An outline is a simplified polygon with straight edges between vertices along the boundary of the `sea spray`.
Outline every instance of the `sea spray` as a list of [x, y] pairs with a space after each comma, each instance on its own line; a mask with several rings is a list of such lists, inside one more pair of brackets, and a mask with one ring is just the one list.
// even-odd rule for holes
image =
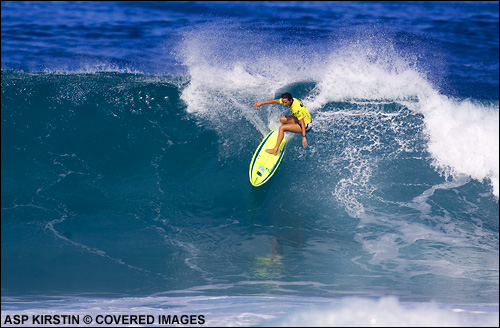
[[429, 137], [428, 149], [433, 158], [433, 165], [446, 176], [453, 176], [466, 175], [479, 181], [489, 180], [494, 195], [498, 198], [500, 193], [499, 186], [499, 117], [498, 104], [484, 104], [467, 100], [457, 100], [435, 93], [420, 97], [421, 100], [416, 110], [424, 114], [425, 130]]
[[[498, 147], [498, 113], [493, 106], [477, 104], [467, 100], [452, 99], [441, 94], [429, 80], [424, 69], [418, 66], [421, 55], [399, 52], [387, 33], [374, 34], [363, 40], [345, 38], [328, 52], [329, 44], [322, 44], [322, 51], [314, 54], [309, 53], [318, 45], [292, 47], [286, 43], [276, 47], [277, 40], [272, 40], [255, 30], [248, 30], [234, 23], [216, 25], [210, 24], [205, 30], [198, 27], [185, 32], [184, 41], [179, 48], [178, 55], [191, 78], [181, 97], [186, 102], [188, 111], [211, 121], [224, 139], [231, 139], [222, 130], [229, 130], [232, 135], [243, 124], [248, 123], [262, 135], [269, 129], [276, 127], [278, 117], [285, 112], [274, 105], [259, 109], [252, 108], [253, 102], [278, 97], [277, 90], [283, 91], [297, 83], [305, 84], [312, 82], [314, 87], [304, 98], [304, 102], [315, 116], [322, 112], [339, 110], [327, 104], [340, 101], [397, 102], [424, 116], [425, 133], [428, 138], [428, 150], [433, 159], [432, 164], [438, 171], [446, 176], [457, 174], [466, 174], [479, 181], [490, 179], [494, 195], [498, 197], [499, 163], [498, 152], [492, 151]], [[234, 143], [225, 144], [229, 149], [235, 147]], [[241, 138], [236, 138], [241, 145]]]

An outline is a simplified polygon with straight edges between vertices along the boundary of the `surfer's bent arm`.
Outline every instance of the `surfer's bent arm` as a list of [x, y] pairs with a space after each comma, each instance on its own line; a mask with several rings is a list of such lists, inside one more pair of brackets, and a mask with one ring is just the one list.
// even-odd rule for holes
[[302, 138], [302, 143], [304, 148], [308, 147], [307, 146], [306, 131], [306, 126], [304, 120], [305, 119], [300, 119], [299, 122], [300, 128], [301, 126]]
[[306, 137], [306, 126], [304, 120], [305, 119], [300, 119], [299, 122], [299, 124], [301, 128], [301, 132], [303, 137]]
[[271, 100], [267, 100], [265, 101], [256, 102], [253, 107], [257, 108], [265, 104], [278, 104], [280, 103], [280, 99], [275, 99]]

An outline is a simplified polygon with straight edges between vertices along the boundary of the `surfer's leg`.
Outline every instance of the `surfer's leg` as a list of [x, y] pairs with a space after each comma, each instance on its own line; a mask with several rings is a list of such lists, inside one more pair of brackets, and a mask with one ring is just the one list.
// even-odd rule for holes
[[282, 141], [284, 136], [284, 132], [287, 131], [298, 133], [302, 133], [302, 127], [298, 124], [282, 124], [279, 129], [279, 131], [277, 141], [275, 147], [272, 149], [266, 149], [266, 152], [276, 155], [279, 147]]
[[281, 116], [280, 118], [280, 122], [283, 124], [299, 124], [299, 122], [297, 118], [293, 115], [288, 115], [286, 116]]

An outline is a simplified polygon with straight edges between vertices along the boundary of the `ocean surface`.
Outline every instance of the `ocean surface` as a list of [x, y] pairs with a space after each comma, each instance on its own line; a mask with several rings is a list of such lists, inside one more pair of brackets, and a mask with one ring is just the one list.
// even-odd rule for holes
[[[1, 1], [1, 326], [148, 326], [166, 324], [204, 326], [499, 326], [499, 2], [456, 2], [48, 2]], [[287, 151], [279, 169], [268, 183], [255, 189], [249, 182], [248, 169], [253, 152], [267, 131], [279, 126], [279, 117], [289, 110], [281, 105], [252, 106], [257, 101], [277, 98], [285, 91], [302, 100], [312, 114], [313, 126], [305, 149], [297, 135], [288, 135]]]

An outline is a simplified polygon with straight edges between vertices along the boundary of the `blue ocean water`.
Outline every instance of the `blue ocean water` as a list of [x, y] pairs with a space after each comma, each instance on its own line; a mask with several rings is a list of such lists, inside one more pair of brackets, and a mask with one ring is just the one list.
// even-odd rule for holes
[[[206, 326], [309, 326], [498, 326], [499, 270], [499, 2], [39, 2], [3, 1], [1, 11], [1, 248], [2, 326], [15, 315], [90, 315], [97, 327], [99, 315], [152, 315], [157, 322], [160, 315], [202, 315]], [[314, 126], [305, 149], [297, 136], [290, 135], [285, 157], [273, 178], [261, 188], [251, 187], [247, 169], [254, 150], [269, 129], [276, 128], [287, 109], [279, 104], [253, 108], [255, 101], [273, 99], [287, 91], [303, 101], [312, 114]]]

